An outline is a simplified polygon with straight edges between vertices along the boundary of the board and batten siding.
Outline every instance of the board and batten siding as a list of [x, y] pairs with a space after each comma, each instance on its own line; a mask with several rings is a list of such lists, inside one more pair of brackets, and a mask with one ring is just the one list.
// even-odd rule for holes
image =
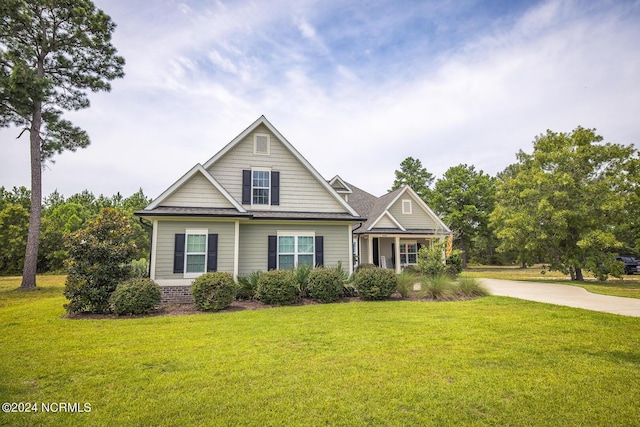
[[[235, 200], [242, 201], [242, 171], [254, 168], [266, 168], [280, 172], [280, 201], [277, 210], [288, 212], [345, 212], [345, 209], [307, 169], [280, 141], [266, 126], [260, 125], [213, 164], [208, 171], [231, 195]], [[253, 154], [254, 138], [255, 133], [270, 135], [270, 155]]]
[[412, 206], [412, 214], [402, 214], [402, 198], [396, 201], [388, 210], [399, 223], [406, 229], [439, 229], [441, 228], [433, 218], [424, 210], [420, 207], [416, 201], [411, 198]]
[[179, 207], [200, 207], [223, 208], [233, 208], [232, 203], [223, 196], [211, 183], [211, 182], [200, 173], [196, 173], [174, 193], [162, 202], [162, 206]]
[[229, 272], [233, 274], [234, 264], [234, 255], [235, 222], [204, 221], [157, 221], [157, 240], [155, 244], [156, 249], [155, 280], [169, 280], [184, 279], [183, 273], [173, 273], [173, 269], [175, 234], [185, 233], [187, 229], [207, 230], [207, 234], [218, 234], [218, 246], [217, 271]]
[[255, 271], [268, 271], [268, 236], [275, 235], [279, 232], [311, 231], [315, 232], [315, 236], [323, 236], [324, 266], [335, 266], [340, 262], [346, 271], [349, 267], [349, 260], [351, 256], [351, 236], [348, 225], [298, 224], [267, 224], [241, 223], [240, 232], [239, 275], [245, 275]]

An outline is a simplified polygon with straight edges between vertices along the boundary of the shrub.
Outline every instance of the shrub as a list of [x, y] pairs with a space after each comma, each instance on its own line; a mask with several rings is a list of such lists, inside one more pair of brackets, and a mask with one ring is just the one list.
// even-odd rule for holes
[[410, 294], [413, 289], [413, 286], [418, 279], [418, 276], [408, 269], [404, 269], [397, 277], [397, 290], [403, 298], [407, 298]]
[[444, 242], [434, 242], [432, 246], [424, 246], [419, 249], [418, 254], [418, 267], [422, 273], [428, 276], [436, 276], [444, 274], [446, 271], [446, 267], [444, 257]]
[[437, 300], [447, 300], [451, 298], [453, 291], [453, 285], [452, 280], [447, 274], [437, 274], [439, 275], [428, 276], [424, 276], [421, 282], [420, 298], [427, 298]]
[[260, 276], [264, 273], [261, 271], [255, 271], [247, 275], [239, 276], [238, 279], [238, 286], [236, 294], [236, 299], [242, 300], [253, 299], [256, 297], [257, 287]]
[[322, 268], [318, 268], [311, 271], [308, 277], [308, 290], [311, 297], [316, 301], [322, 303], [330, 303], [338, 300], [342, 294], [343, 290], [343, 284], [342, 275], [340, 271], [336, 269]]
[[365, 269], [374, 269], [378, 268], [375, 264], [369, 263], [365, 263], [363, 264], [359, 264], [356, 269], [356, 271], [362, 270]]
[[132, 314], [137, 315], [148, 314], [161, 302], [161, 292], [160, 288], [156, 283], [149, 279], [143, 278], [135, 278], [117, 285], [116, 289], [112, 294], [110, 298], [110, 302], [116, 315]]
[[258, 299], [265, 304], [284, 305], [289, 305], [298, 302], [300, 298], [300, 291], [292, 270], [271, 270], [261, 275], [258, 281], [257, 292]]
[[396, 275], [392, 270], [377, 268], [373, 269], [363, 269], [358, 271], [355, 276], [354, 284], [361, 298], [365, 300], [380, 300], [388, 298], [392, 293], [396, 291], [397, 285], [397, 279]]
[[65, 306], [67, 311], [73, 313], [85, 311], [97, 313], [107, 313], [111, 311], [109, 299], [117, 284], [126, 280], [130, 277], [131, 267], [130, 263], [137, 249], [134, 239], [134, 232], [129, 219], [125, 213], [112, 208], [104, 208], [97, 216], [95, 220], [89, 222], [86, 227], [79, 230], [68, 237], [65, 246], [69, 253], [68, 272], [64, 294], [69, 301]]
[[453, 278], [457, 277], [462, 271], [462, 251], [458, 249], [452, 251], [450, 255], [446, 260], [446, 273]]
[[457, 281], [457, 285], [455, 289], [455, 293], [462, 297], [468, 297], [472, 298], [486, 296], [490, 294], [475, 278], [467, 277], [459, 277]]
[[195, 279], [191, 286], [191, 292], [193, 296], [195, 305], [198, 310], [205, 311], [216, 311], [224, 309], [228, 307], [234, 299], [236, 292], [236, 284], [231, 274], [224, 272], [210, 272], [202, 275]]

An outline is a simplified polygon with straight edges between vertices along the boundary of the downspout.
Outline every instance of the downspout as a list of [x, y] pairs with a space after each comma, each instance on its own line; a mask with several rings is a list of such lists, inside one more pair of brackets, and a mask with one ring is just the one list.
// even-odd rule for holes
[[139, 221], [143, 226], [149, 230], [149, 237], [150, 241], [149, 246], [149, 259], [147, 273], [147, 277], [151, 277], [151, 262], [153, 243], [153, 225], [150, 223], [145, 223], [144, 219], [141, 217], [139, 217]]

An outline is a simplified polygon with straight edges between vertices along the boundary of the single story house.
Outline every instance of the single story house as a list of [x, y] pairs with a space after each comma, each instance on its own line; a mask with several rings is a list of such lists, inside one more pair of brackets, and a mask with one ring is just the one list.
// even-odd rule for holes
[[261, 116], [204, 164], [197, 164], [144, 209], [135, 214], [153, 223], [150, 259], [150, 277], [162, 287], [165, 296], [185, 296], [193, 279], [207, 271], [225, 271], [237, 276], [260, 270], [289, 269], [301, 264], [334, 266], [340, 263], [351, 273], [358, 263], [371, 263], [400, 271], [403, 265], [415, 264], [418, 246], [452, 233], [412, 189], [405, 187], [378, 198], [336, 177], [327, 182], [318, 172], [266, 118]]

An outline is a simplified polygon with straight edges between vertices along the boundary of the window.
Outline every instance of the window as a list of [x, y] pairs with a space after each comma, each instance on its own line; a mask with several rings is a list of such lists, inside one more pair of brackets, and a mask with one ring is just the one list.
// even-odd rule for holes
[[204, 273], [206, 270], [207, 242], [207, 231], [194, 231], [187, 231], [186, 237], [185, 266], [184, 272], [187, 274], [195, 274]]
[[402, 213], [405, 214], [412, 214], [412, 203], [410, 199], [405, 199], [403, 200], [402, 201]]
[[313, 235], [278, 235], [278, 269], [283, 270], [289, 269], [305, 264], [314, 267], [314, 241], [315, 239]]
[[254, 154], [265, 155], [270, 155], [270, 138], [268, 134], [254, 134]]
[[269, 205], [270, 203], [271, 175], [270, 177], [271, 172], [268, 170], [252, 170], [252, 205]]
[[417, 256], [418, 248], [417, 242], [400, 242], [400, 262], [402, 265], [411, 264], [417, 264]]

